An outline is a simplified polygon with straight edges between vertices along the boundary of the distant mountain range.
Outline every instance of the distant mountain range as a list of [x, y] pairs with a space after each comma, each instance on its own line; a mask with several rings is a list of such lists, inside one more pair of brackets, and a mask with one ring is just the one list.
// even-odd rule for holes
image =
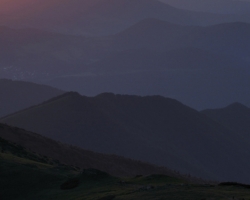
[[215, 180], [228, 180], [245, 182], [249, 182], [248, 171], [250, 164], [247, 159], [248, 155], [249, 142], [239, 137], [237, 133], [212, 120], [204, 115], [172, 99], [168, 99], [160, 96], [154, 96], [142, 97], [138, 96], [116, 95], [107, 93], [99, 95], [95, 97], [86, 97], [72, 92], [59, 96], [32, 108], [21, 111], [1, 119], [1, 123], [5, 123], [39, 133], [47, 137], [94, 151], [112, 154], [116, 154], [127, 157], [141, 160], [164, 166], [200, 177]]
[[65, 92], [63, 92], [63, 91], [49, 86], [41, 85], [33, 83], [21, 81], [13, 81], [5, 79], [0, 79], [0, 102], [1, 106], [0, 115], [2, 117], [8, 114], [19, 111], [19, 110], [27, 108], [40, 103], [48, 99], [59, 95]]
[[238, 14], [240, 15], [249, 14], [250, 10], [250, 2], [246, 0], [201, 0], [203, 1], [197, 0], [160, 0], [160, 1], [168, 4], [181, 9], [191, 10], [196, 11], [200, 11], [213, 13], [228, 14]]
[[250, 141], [250, 137], [249, 133], [250, 127], [250, 108], [247, 107], [239, 103], [234, 103], [224, 108], [216, 109], [208, 109], [201, 112], [203, 113], [212, 119], [216, 121], [235, 132], [239, 135], [237, 136], [242, 138], [248, 141]]
[[[250, 29], [249, 24], [239, 23], [224, 24], [208, 27], [199, 27], [181, 26], [165, 22], [152, 19], [148, 19], [143, 21], [116, 35], [111, 46], [107, 46], [106, 51], [111, 50], [108, 56], [88, 65], [90, 73], [83, 73], [82, 75], [57, 78], [46, 83], [59, 88], [65, 88], [65, 90], [76, 90], [87, 95], [95, 95], [104, 91], [127, 94], [137, 94], [144, 95], [159, 94], [177, 99], [194, 108], [201, 109], [212, 107], [220, 107], [230, 103], [236, 101], [249, 105], [250, 99], [247, 92], [249, 83], [249, 61], [248, 56], [250, 52], [248, 41], [250, 41], [249, 34]], [[231, 88], [227, 91], [225, 88]]]
[[[45, 179], [57, 178], [52, 184], [57, 191], [59, 180], [64, 180], [69, 170], [93, 168], [118, 176], [132, 176], [156, 173], [179, 177], [183, 180], [189, 175], [208, 180], [250, 183], [249, 169], [250, 121], [250, 1], [216, 0], [175, 0], [18, 0], [1, 0], [0, 6], [0, 163], [4, 170], [4, 179], [0, 179], [0, 186], [8, 189], [7, 196], [13, 183], [34, 181], [35, 177], [25, 180], [29, 170], [42, 181], [42, 190], [36, 185], [35, 191], [42, 191], [47, 188]], [[114, 196], [106, 196], [106, 192], [97, 199], [114, 199]], [[13, 200], [18, 196], [18, 192], [12, 192]], [[27, 189], [18, 188], [24, 195]], [[9, 167], [11, 175], [9, 179], [7, 170]], [[107, 175], [112, 180], [119, 180], [114, 177]], [[56, 173], [55, 164], [60, 168]], [[0, 189], [0, 198], [4, 194]], [[184, 177], [178, 173], [188, 174]], [[142, 181], [148, 181], [143, 176]], [[81, 182], [81, 188], [86, 186]]]
[[1, 54], [0, 55], [1, 60], [0, 62], [1, 78], [5, 78], [26, 80], [51, 78], [51, 77], [64, 75], [67, 73], [76, 73], [80, 70], [84, 70], [84, 63], [89, 62], [85, 59], [89, 57], [88, 49], [91, 48], [91, 44], [84, 48], [84, 44], [90, 40], [83, 37], [75, 37], [33, 29], [19, 29], [17, 30], [6, 27], [0, 27], [0, 40], [1, 44], [0, 49]]
[[1, 65], [0, 69], [2, 78], [18, 79], [32, 81], [49, 85], [68, 91], [77, 91], [85, 95], [96, 95], [103, 92], [111, 92], [127, 94], [149, 95], [158, 94], [177, 99], [194, 108], [201, 110], [207, 108], [221, 107], [236, 101], [249, 105], [250, 99], [248, 92], [249, 81], [250, 27], [247, 23], [228, 23], [206, 27], [190, 26], [182, 26], [155, 19], [146, 19], [115, 35], [106, 37], [92, 37], [70, 36], [29, 29], [18, 30], [2, 27], [0, 34], [2, 39], [1, 52]]
[[[15, 27], [30, 27], [70, 34], [99, 35], [107, 35], [119, 32], [135, 23], [147, 18], [155, 18], [168, 21], [173, 23], [189, 25], [208, 25], [226, 22], [241, 21], [249, 22], [250, 21], [249, 17], [205, 13], [203, 12], [196, 12], [179, 9], [173, 7], [156, 0], [87, 0], [81, 1], [77, 0], [69, 1], [66, 0], [62, 1], [55, 0], [51, 1], [45, 1], [38, 0], [21, 4], [20, 2], [13, 1], [4, 5], [9, 9], [2, 8], [2, 11], [5, 15], [0, 19], [0, 24]], [[14, 8], [13, 4], [20, 4]]]

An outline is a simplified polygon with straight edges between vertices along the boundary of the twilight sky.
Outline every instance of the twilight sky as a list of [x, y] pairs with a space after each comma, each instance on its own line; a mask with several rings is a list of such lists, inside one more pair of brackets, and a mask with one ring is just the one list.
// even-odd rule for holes
[[[14, 10], [14, 11], [19, 8], [27, 5], [32, 4], [36, 2], [38, 2], [41, 0], [0, 0], [0, 14], [4, 14], [4, 12], [8, 12]], [[240, 1], [242, 0], [176, 0], [177, 4], [183, 3], [186, 4], [188, 3], [189, 5], [194, 4], [196, 3], [194, 2], [199, 2], [199, 3], [203, 1], [204, 2], [219, 2]], [[167, 2], [176, 2], [173, 0], [160, 0], [158, 1]], [[51, 0], [51, 5], [59, 0]], [[250, 2], [250, 0], [243, 0], [249, 2]], [[85, 0], [85, 4], [87, 1], [89, 0]], [[47, 3], [49, 2], [47, 1], [43, 1]], [[84, 0], [83, 1], [84, 3]]]

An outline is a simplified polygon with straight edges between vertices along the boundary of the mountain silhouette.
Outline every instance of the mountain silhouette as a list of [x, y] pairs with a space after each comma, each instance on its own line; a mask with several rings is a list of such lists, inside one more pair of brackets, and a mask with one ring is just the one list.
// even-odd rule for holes
[[[85, 97], [73, 92], [71, 92], [52, 99], [37, 106], [13, 114], [1, 119], [1, 122], [27, 129], [38, 133], [50, 138], [63, 142], [101, 153], [115, 154], [164, 166], [200, 177], [218, 180], [236, 180], [245, 182], [248, 181], [248, 167], [250, 163], [246, 160], [248, 145], [246, 141], [237, 137], [235, 133], [231, 131], [195, 110], [188, 107], [175, 100], [166, 98], [159, 96], [149, 96], [145, 97], [124, 95], [115, 95], [111, 93], [106, 93], [93, 97]], [[241, 170], [242, 175], [237, 174], [238, 170]]]
[[[0, 134], [1, 150], [6, 151], [12, 148], [15, 153], [20, 156], [22, 152], [19, 152], [11, 146], [17, 147], [22, 150], [27, 150], [34, 153], [39, 156], [40, 160], [45, 158], [55, 163], [65, 164], [69, 166], [76, 167], [83, 169], [93, 168], [101, 170], [113, 175], [120, 176], [133, 176], [137, 175], [160, 174], [165, 174], [170, 176], [179, 177], [178, 173], [163, 167], [159, 167], [148, 163], [141, 162], [115, 155], [102, 154], [91, 151], [86, 150], [70, 145], [63, 144], [61, 143], [42, 136], [35, 133], [26, 131], [26, 130], [15, 127], [8, 126], [3, 124], [0, 124], [1, 131]], [[24, 152], [22, 156], [27, 158], [27, 154]], [[34, 156], [31, 158], [34, 160]]]
[[249, 141], [250, 137], [249, 138], [250, 122], [250, 108], [247, 107], [240, 103], [235, 102], [226, 107], [218, 109], [211, 109], [203, 110], [202, 113], [206, 115], [212, 119], [218, 122], [228, 128], [237, 133], [238, 137], [241, 137], [246, 140]]

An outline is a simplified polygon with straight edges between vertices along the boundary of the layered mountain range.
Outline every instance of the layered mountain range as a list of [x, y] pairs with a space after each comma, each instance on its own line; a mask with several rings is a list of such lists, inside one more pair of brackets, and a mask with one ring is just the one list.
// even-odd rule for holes
[[[1, 155], [8, 159], [12, 157], [4, 152], [3, 145], [21, 149], [26, 147], [28, 154], [32, 151], [42, 155], [54, 157], [52, 159], [82, 168], [93, 167], [119, 176], [153, 173], [177, 174], [163, 167], [194, 176], [217, 181], [233, 181], [250, 183], [249, 171], [250, 163], [247, 159], [250, 155], [249, 147], [250, 97], [249, 91], [250, 79], [250, 28], [249, 1], [217, 0], [219, 1], [175, 0], [49, 0], [2, 0], [0, 4], [0, 99], [1, 106], [0, 115], [0, 128]], [[164, 168], [143, 163], [148, 162]], [[118, 154], [111, 156], [105, 154]]]
[[240, 136], [238, 137], [242, 137], [248, 141], [249, 141], [250, 137], [249, 133], [250, 127], [250, 109], [244, 105], [243, 105], [239, 103], [234, 103], [226, 107], [218, 109], [211, 109], [203, 110], [202, 113], [203, 113], [214, 120], [224, 125], [224, 126], [229, 128], [235, 132]]
[[29, 27], [43, 29], [58, 32], [72, 34], [99, 35], [107, 35], [116, 33], [146, 18], [155, 18], [179, 24], [200, 25], [208, 25], [226, 22], [241, 21], [249, 22], [249, 18], [235, 15], [236, 16], [206, 13], [202, 12], [196, 12], [179, 9], [173, 7], [156, 0], [87, 0], [81, 1], [77, 0], [69, 1], [66, 0], [62, 1], [55, 0], [51, 1], [41, 1], [41, 0], [21, 2], [14, 0], [7, 2], [3, 3], [2, 13], [4, 14], [0, 21], [0, 25], [6, 25], [14, 27]]
[[[5, 140], [5, 143], [7, 142], [11, 143], [9, 144], [1, 144], [1, 151], [4, 152], [8, 150], [11, 144], [16, 145], [21, 149], [27, 150], [34, 153], [40, 155], [44, 159], [50, 159], [51, 163], [64, 164], [81, 169], [86, 169], [91, 168], [98, 169], [117, 176], [134, 176], [138, 175], [159, 174], [164, 174], [177, 177], [180, 175], [172, 170], [163, 167], [159, 167], [148, 163], [144, 163], [140, 161], [136, 161], [131, 159], [115, 155], [110, 155], [97, 153], [92, 151], [85, 150], [75, 146], [61, 143], [34, 133], [15, 127], [8, 126], [0, 123], [0, 140]], [[17, 150], [17, 155], [20, 154]]]
[[38, 133], [50, 138], [81, 147], [93, 151], [111, 154], [115, 154], [164, 166], [177, 170], [183, 173], [189, 173], [194, 176], [214, 180], [228, 180], [245, 182], [249, 182], [248, 169], [250, 164], [247, 159], [248, 155], [249, 141], [244, 139], [236, 130], [230, 129], [202, 114], [197, 111], [186, 106], [175, 100], [166, 98], [159, 96], [150, 96], [146, 97], [122, 95], [115, 95], [110, 93], [106, 93], [93, 97], [88, 97], [82, 96], [76, 93], [70, 92], [52, 99], [44, 103], [8, 116], [1, 119], [0, 122], [27, 129]]
[[1, 78], [12, 78], [45, 83], [63, 90], [74, 90], [86, 95], [96, 95], [103, 92], [113, 92], [117, 93], [147, 95], [159, 94], [177, 99], [188, 105], [197, 109], [203, 109], [211, 107], [221, 107], [236, 101], [249, 105], [250, 99], [247, 92], [249, 83], [249, 54], [250, 48], [249, 39], [250, 25], [242, 22], [222, 24], [206, 27], [178, 25], [154, 19], [146, 19], [117, 34], [106, 37], [94, 37], [70, 36], [30, 29], [14, 30], [2, 26], [0, 35], [2, 39], [1, 53]]

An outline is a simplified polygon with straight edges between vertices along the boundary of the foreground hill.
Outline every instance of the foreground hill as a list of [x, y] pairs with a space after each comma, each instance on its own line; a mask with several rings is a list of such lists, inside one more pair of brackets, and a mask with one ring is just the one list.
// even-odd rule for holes
[[35, 105], [51, 98], [59, 95], [63, 93], [63, 91], [49, 86], [41, 85], [33, 83], [21, 81], [15, 81], [4, 79], [0, 79], [0, 101], [1, 105], [0, 116], [3, 116], [31, 106]]
[[[37, 106], [14, 114], [1, 119], [1, 122], [6, 123], [39, 133], [45, 136], [87, 149], [104, 153], [116, 154], [153, 163], [159, 165], [163, 165], [182, 172], [205, 178], [217, 180], [235, 180], [249, 182], [248, 171], [248, 167], [250, 163], [245, 159], [248, 155], [248, 141], [242, 140], [234, 133], [196, 111], [172, 99], [164, 98], [160, 96], [150, 96], [146, 97], [106, 94], [102, 94], [95, 97], [85, 97], [75, 93], [67, 93]], [[242, 174], [237, 174], [239, 169]]]
[[226, 107], [218, 109], [211, 109], [203, 110], [202, 113], [206, 115], [212, 119], [220, 123], [221, 124], [237, 133], [239, 137], [241, 137], [246, 140], [249, 141], [250, 137], [249, 135], [250, 125], [250, 108], [247, 107], [242, 104], [238, 103], [234, 103]]
[[[80, 169], [93, 168], [98, 169], [117, 176], [133, 176], [137, 175], [160, 174], [164, 174], [172, 176], [179, 177], [179, 175], [173, 171], [169, 170], [165, 168], [137, 161], [114, 155], [109, 155], [97, 153], [90, 151], [84, 150], [74, 146], [70, 145], [66, 145], [34, 133], [23, 130], [16, 127], [11, 127], [6, 125], [0, 124], [0, 138], [15, 144], [14, 146], [18, 145], [19, 151], [14, 151], [15, 155], [24, 155], [30, 159], [36, 160], [34, 161], [44, 162], [57, 165], [58, 164], [70, 166]], [[8, 149], [13, 149], [8, 145], [1, 145], [1, 151], [4, 152], [8, 151]], [[26, 150], [32, 152], [36, 154], [36, 156], [32, 156], [30, 153], [23, 153], [19, 150]]]
[[0, 138], [0, 166], [1, 170], [0, 179], [0, 189], [1, 200], [10, 200], [23, 199], [27, 200], [40, 199], [84, 199], [88, 200], [119, 199], [144, 199], [149, 200], [157, 198], [167, 198], [173, 200], [178, 199], [215, 198], [220, 198], [223, 194], [223, 197], [228, 199], [233, 198], [245, 199], [249, 198], [249, 185], [235, 183], [205, 184], [194, 182], [180, 176], [178, 177], [159, 174], [153, 174], [145, 176], [139, 175], [132, 177], [114, 177], [102, 171], [94, 169], [85, 169], [81, 171], [66, 165], [64, 165], [57, 161], [55, 162], [46, 156], [39, 155], [21, 146]]
[[0, 195], [2, 200], [26, 199], [30, 199], [40, 193], [45, 193], [49, 190], [59, 188], [62, 183], [67, 180], [67, 176], [72, 176], [77, 172], [72, 168], [67, 166], [59, 165], [59, 163], [55, 164], [47, 157], [36, 154], [28, 150], [21, 146], [5, 140], [0, 137], [0, 167], [1, 171], [0, 178], [0, 188], [1, 186]]

